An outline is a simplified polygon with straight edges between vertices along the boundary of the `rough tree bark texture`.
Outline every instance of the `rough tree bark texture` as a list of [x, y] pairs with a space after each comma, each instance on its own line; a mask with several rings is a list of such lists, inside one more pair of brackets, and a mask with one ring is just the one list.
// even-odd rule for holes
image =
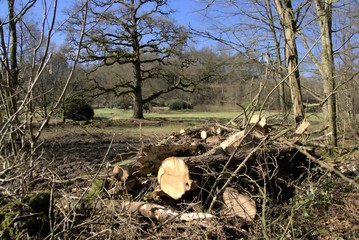
[[300, 83], [300, 79], [298, 65], [298, 56], [296, 42], [295, 40], [296, 36], [296, 29], [294, 15], [292, 7], [292, 4], [290, 0], [275, 0], [275, 5], [282, 22], [284, 26], [285, 40], [285, 52], [287, 63], [287, 68], [289, 76], [289, 86], [290, 88], [292, 101], [294, 118], [297, 124], [301, 122], [304, 118], [304, 111], [302, 101], [302, 97]]
[[[133, 102], [133, 118], [138, 119], [144, 119], [143, 112], [142, 87], [142, 81], [143, 81], [141, 69], [140, 52], [140, 46], [139, 39], [141, 38], [138, 34], [136, 30], [132, 32], [134, 33], [133, 39], [133, 43], [132, 48], [134, 55], [135, 58], [133, 62], [135, 87], [134, 91]], [[136, 16], [136, 11], [132, 9], [132, 23], [134, 24], [133, 28], [136, 29], [138, 28], [137, 23], [138, 19]], [[132, 0], [131, 2], [133, 7], [135, 6], [134, 1]]]
[[323, 80], [324, 96], [326, 100], [326, 104], [323, 105], [323, 113], [325, 117], [326, 123], [329, 127], [329, 131], [328, 138], [328, 144], [334, 147], [337, 146], [337, 124], [336, 119], [337, 115], [336, 106], [336, 97], [334, 92], [335, 88], [334, 69], [333, 49], [332, 40], [332, 0], [315, 0], [315, 5], [316, 5], [318, 21], [320, 26], [322, 47], [322, 55], [321, 53], [322, 60], [319, 69]]

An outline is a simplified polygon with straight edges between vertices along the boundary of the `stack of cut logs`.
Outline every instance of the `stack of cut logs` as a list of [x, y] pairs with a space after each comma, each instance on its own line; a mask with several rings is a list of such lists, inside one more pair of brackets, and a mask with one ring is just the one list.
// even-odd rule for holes
[[[280, 140], [284, 135], [288, 135], [288, 131], [281, 132], [275, 131], [267, 123], [265, 117], [253, 116], [246, 128], [241, 128], [217, 124], [194, 130], [182, 130], [178, 133], [171, 136], [154, 145], [145, 146], [138, 155], [130, 159], [117, 162], [113, 169], [113, 177], [125, 188], [121, 190], [117, 185], [107, 191], [113, 196], [125, 193], [136, 193], [136, 189], [148, 188], [147, 179], [156, 179], [155, 187], [150, 185], [151, 197], [143, 201], [129, 201], [121, 202], [117, 200], [109, 200], [107, 205], [114, 208], [122, 209], [126, 208], [130, 211], [158, 221], [164, 221], [171, 219], [181, 221], [208, 220], [218, 217], [214, 212], [227, 217], [236, 216], [250, 223], [256, 216], [256, 200], [250, 196], [250, 189], [244, 195], [243, 187], [238, 186], [239, 179], [244, 176], [258, 182], [266, 178], [271, 181], [273, 174], [285, 174], [292, 170], [291, 166], [295, 168], [297, 164], [292, 164], [299, 152], [287, 145], [283, 145]], [[198, 199], [199, 191], [207, 194], [201, 194], [204, 212], [184, 212], [176, 209], [174, 205], [180, 201], [191, 201], [195, 195]], [[290, 132], [294, 139], [304, 133], [309, 125], [305, 120], [302, 125]], [[165, 207], [160, 199], [167, 199]], [[167, 204], [172, 201], [173, 205]]]

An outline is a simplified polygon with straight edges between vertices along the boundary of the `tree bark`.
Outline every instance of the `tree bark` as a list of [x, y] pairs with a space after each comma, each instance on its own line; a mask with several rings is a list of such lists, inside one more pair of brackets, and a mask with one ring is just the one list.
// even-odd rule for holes
[[18, 120], [18, 116], [15, 114], [17, 110], [17, 101], [18, 95], [16, 92], [18, 85], [18, 75], [17, 48], [17, 35], [16, 22], [15, 5], [14, 7], [15, 1], [13, 0], [9, 0], [8, 3], [9, 25], [10, 44], [9, 53], [9, 69], [7, 69], [7, 81], [5, 93], [6, 98], [5, 102], [8, 118], [13, 117], [11, 135], [11, 139], [12, 151], [16, 154], [18, 151], [18, 147], [16, 143], [16, 139], [20, 138], [21, 134], [18, 128], [19, 123]]
[[143, 112], [142, 87], [142, 80], [143, 82], [141, 70], [140, 49], [140, 42], [137, 30], [138, 26], [138, 20], [136, 16], [135, 5], [135, 4], [134, 0], [131, 0], [131, 4], [132, 24], [134, 25], [130, 26], [133, 28], [132, 33], [133, 34], [132, 39], [132, 47], [133, 55], [134, 59], [133, 59], [132, 63], [134, 70], [134, 90], [133, 95], [134, 93], [133, 100], [133, 118], [138, 119], [144, 119]]
[[321, 54], [322, 60], [319, 68], [323, 81], [324, 98], [326, 102], [323, 106], [323, 112], [325, 120], [329, 127], [328, 142], [329, 145], [335, 147], [337, 146], [337, 123], [336, 118], [337, 118], [335, 89], [334, 68], [333, 48], [332, 39], [332, 0], [315, 0], [315, 3], [317, 11], [317, 15], [320, 27], [322, 44], [322, 52]]
[[[138, 119], [142, 119], [144, 118], [143, 111], [143, 107], [142, 92], [142, 88], [141, 86], [137, 86], [134, 91], [133, 104], [133, 118]], [[137, 81], [139, 81], [138, 79]]]
[[297, 124], [301, 122], [304, 118], [304, 111], [302, 101], [302, 96], [300, 84], [300, 78], [298, 66], [298, 55], [296, 43], [295, 39], [296, 37], [296, 23], [294, 17], [291, 0], [282, 1], [280, 0], [275, 0], [276, 8], [278, 13], [281, 18], [284, 29], [285, 39], [285, 52], [287, 63], [287, 68], [289, 76], [289, 85], [290, 89], [293, 108], [293, 116]]

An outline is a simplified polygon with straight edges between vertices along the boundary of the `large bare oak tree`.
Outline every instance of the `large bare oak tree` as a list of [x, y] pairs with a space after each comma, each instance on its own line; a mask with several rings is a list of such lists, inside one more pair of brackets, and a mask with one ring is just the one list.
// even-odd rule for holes
[[[151, 0], [107, 1], [97, 0], [91, 2], [90, 6], [91, 10], [89, 15], [91, 22], [83, 45], [85, 49], [82, 53], [82, 61], [89, 62], [97, 66], [109, 66], [118, 64], [127, 66], [128, 71], [132, 71], [132, 76], [128, 78], [118, 77], [115, 86], [112, 90], [116, 96], [127, 95], [133, 97], [133, 118], [139, 119], [143, 118], [143, 106], [161, 95], [177, 89], [187, 90], [192, 84], [183, 77], [168, 76], [165, 70], [166, 66], [170, 65], [174, 59], [178, 59], [188, 38], [188, 32], [182, 27], [176, 26], [168, 17], [171, 11], [166, 8], [167, 1], [159, 0]], [[161, 89], [157, 89], [149, 93], [144, 94], [143, 87], [145, 83], [166, 80]], [[70, 35], [74, 34], [76, 30], [76, 25], [74, 25]], [[101, 87], [101, 82], [97, 80], [97, 84]]]

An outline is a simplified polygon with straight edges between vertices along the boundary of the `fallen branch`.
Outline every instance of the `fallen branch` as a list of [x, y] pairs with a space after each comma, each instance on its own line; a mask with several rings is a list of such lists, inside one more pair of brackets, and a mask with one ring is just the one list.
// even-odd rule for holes
[[314, 162], [323, 168], [337, 175], [350, 184], [352, 184], [355, 188], [359, 189], [359, 184], [352, 179], [351, 179], [347, 177], [342, 173], [333, 167], [327, 164], [327, 163], [325, 162], [329, 160], [324, 157], [322, 159], [323, 161], [320, 160], [316, 158], [312, 155], [305, 149], [301, 146], [291, 143], [286, 140], [282, 141], [287, 144], [287, 145], [296, 149], [301, 153], [305, 155], [308, 159]]
[[[217, 195], [213, 197], [208, 211], [210, 211], [213, 207], [216, 200], [218, 196], [218, 194], [221, 194], [228, 186], [233, 179], [235, 177], [236, 177], [239, 172], [246, 164], [258, 150], [262, 147], [263, 143], [267, 140], [268, 137], [265, 137], [246, 157], [230, 175], [227, 180], [222, 187], [222, 188], [217, 191]], [[211, 193], [216, 190], [213, 187], [211, 190]], [[211, 195], [212, 194], [208, 195], [211, 196]]]
[[140, 214], [145, 217], [155, 221], [162, 222], [170, 220], [177, 221], [183, 221], [187, 222], [196, 221], [203, 221], [213, 219], [216, 217], [212, 214], [206, 213], [198, 213], [194, 212], [188, 213], [179, 212], [167, 207], [157, 204], [145, 202], [139, 201], [141, 202], [132, 202], [128, 201], [120, 202], [117, 200], [105, 200], [103, 203], [111, 212], [116, 213], [120, 213], [126, 211], [133, 214]]

